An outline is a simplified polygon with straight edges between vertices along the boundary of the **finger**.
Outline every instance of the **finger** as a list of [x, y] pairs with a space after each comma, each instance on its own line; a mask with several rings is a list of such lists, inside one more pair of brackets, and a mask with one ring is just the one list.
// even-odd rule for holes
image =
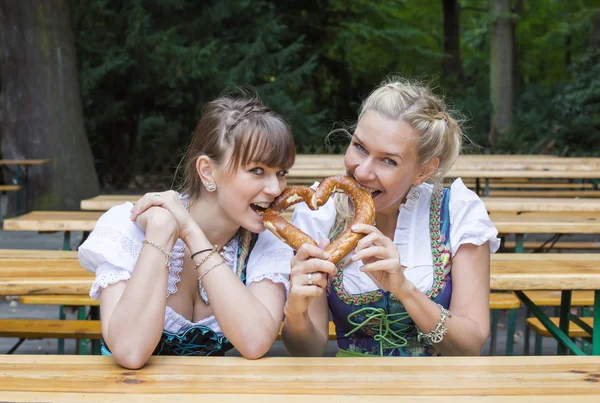
[[363, 224], [358, 223], [360, 224], [354, 224], [351, 228], [352, 232], [358, 233], [369, 234], [375, 232], [379, 232], [379, 230], [375, 227], [371, 225]]
[[154, 194], [147, 194], [137, 201], [134, 206], [131, 212], [131, 220], [134, 221], [136, 220], [138, 216], [148, 209], [153, 206], [161, 206], [165, 203], [165, 199], [160, 194], [156, 193]]
[[388, 259], [392, 257], [390, 252], [387, 248], [380, 246], [373, 246], [362, 250], [352, 255], [352, 261], [363, 260], [363, 261], [370, 258], [384, 259]]
[[375, 262], [367, 264], [361, 267], [359, 270], [366, 273], [371, 272], [377, 272], [381, 271], [394, 272], [399, 266], [397, 266], [392, 262], [388, 260], [380, 260]]
[[332, 242], [328, 239], [322, 239], [319, 243], [319, 248], [323, 249], [323, 250]]
[[307, 244], [303, 244], [297, 251], [297, 252], [293, 259], [299, 262], [304, 261], [311, 258], [323, 259], [324, 260], [328, 259], [330, 255], [316, 245]]
[[327, 286], [327, 275], [323, 273], [319, 272], [314, 272], [316, 273], [309, 273], [305, 275], [303, 275], [303, 277], [300, 281], [304, 280], [303, 283], [308, 286], [310, 286], [315, 285], [319, 287], [324, 288]]
[[322, 295], [324, 291], [324, 289], [315, 285], [309, 286], [298, 286], [290, 288], [290, 296], [287, 297], [289, 301], [291, 297], [295, 296], [304, 298], [309, 297], [316, 297]]
[[305, 276], [310, 273], [316, 273], [320, 272], [329, 275], [333, 276], [336, 272], [336, 266], [332, 263], [328, 261], [319, 259], [310, 259], [299, 263], [294, 267], [293, 266], [292, 274], [296, 275], [296, 274], [300, 275], [301, 274]]
[[359, 240], [355, 249], [356, 253], [357, 252], [368, 247], [373, 244], [381, 246], [381, 244], [380, 235], [376, 233], [372, 233]]

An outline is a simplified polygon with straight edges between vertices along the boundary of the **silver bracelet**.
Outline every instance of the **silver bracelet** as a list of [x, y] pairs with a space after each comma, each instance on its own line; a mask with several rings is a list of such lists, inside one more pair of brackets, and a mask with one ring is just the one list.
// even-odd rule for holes
[[424, 333], [419, 329], [417, 329], [418, 341], [420, 342], [423, 340], [425, 344], [429, 345], [434, 344], [440, 343], [443, 339], [444, 335], [449, 331], [445, 326], [445, 322], [448, 317], [452, 317], [452, 313], [441, 305], [440, 304], [436, 304], [441, 310], [441, 316], [440, 320], [437, 324], [433, 330], [428, 333]]

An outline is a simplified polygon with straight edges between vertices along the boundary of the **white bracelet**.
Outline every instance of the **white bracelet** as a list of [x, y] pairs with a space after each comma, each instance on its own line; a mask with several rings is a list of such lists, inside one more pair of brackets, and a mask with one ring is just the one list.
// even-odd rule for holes
[[448, 331], [447, 327], [445, 327], [445, 322], [448, 317], [452, 317], [452, 313], [441, 305], [440, 304], [436, 304], [441, 310], [441, 316], [440, 320], [433, 330], [428, 333], [424, 333], [419, 329], [417, 329], [418, 340], [420, 343], [422, 339], [426, 345], [428, 345], [440, 343], [443, 339], [444, 336]]

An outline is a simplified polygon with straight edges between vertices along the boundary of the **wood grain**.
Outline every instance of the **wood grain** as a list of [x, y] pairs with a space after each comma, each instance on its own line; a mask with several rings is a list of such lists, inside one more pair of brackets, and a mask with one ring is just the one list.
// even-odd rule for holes
[[513, 357], [359, 358], [266, 358], [252, 361], [237, 357], [152, 357], [145, 367], [137, 371], [126, 370], [116, 365], [111, 357], [89, 356], [8, 356], [0, 356], [0, 395], [12, 400], [64, 401], [65, 397], [79, 397], [86, 401], [100, 401], [98, 396], [111, 401], [119, 396], [122, 401], [142, 401], [141, 396], [161, 396], [171, 401], [191, 400], [195, 394], [196, 401], [264, 401], [265, 396], [275, 396], [285, 402], [309, 398], [311, 402], [352, 401], [407, 401], [416, 397], [441, 399], [447, 397], [456, 400], [462, 397], [500, 397], [511, 399], [528, 396], [536, 400], [571, 396], [580, 401], [600, 397], [600, 363], [597, 357]]

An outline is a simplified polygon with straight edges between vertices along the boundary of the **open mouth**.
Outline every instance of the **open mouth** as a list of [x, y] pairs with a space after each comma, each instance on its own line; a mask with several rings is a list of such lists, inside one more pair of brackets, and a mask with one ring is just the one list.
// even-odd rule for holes
[[371, 188], [366, 187], [362, 185], [357, 181], [358, 186], [364, 190], [370, 193], [372, 198], [374, 198], [381, 193], [381, 191], [377, 189]]
[[250, 205], [251, 209], [255, 211], [257, 213], [262, 216], [262, 215], [266, 209], [270, 206], [271, 203], [251, 203]]

